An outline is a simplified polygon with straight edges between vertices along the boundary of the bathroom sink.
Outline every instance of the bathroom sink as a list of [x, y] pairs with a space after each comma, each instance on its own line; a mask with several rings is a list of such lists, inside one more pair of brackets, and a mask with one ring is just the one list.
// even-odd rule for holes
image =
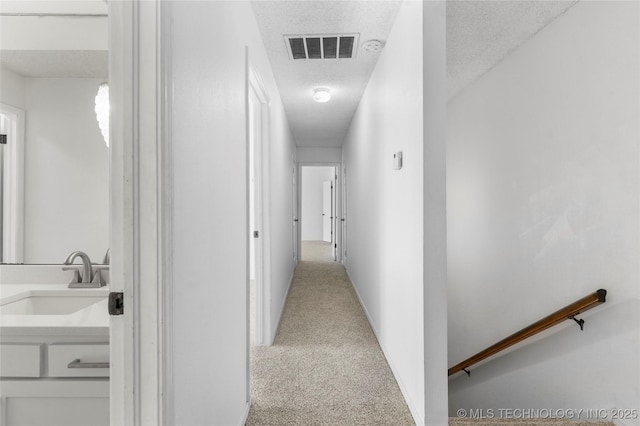
[[56, 292], [50, 291], [30, 291], [18, 296], [18, 299], [0, 306], [0, 315], [68, 315], [99, 302], [105, 300], [106, 296], [97, 294], [93, 295], [84, 293], [74, 293], [70, 291], [60, 291]]

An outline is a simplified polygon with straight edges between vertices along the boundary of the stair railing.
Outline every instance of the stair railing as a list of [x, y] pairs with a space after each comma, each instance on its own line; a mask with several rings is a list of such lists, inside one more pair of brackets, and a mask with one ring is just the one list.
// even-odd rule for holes
[[577, 319], [576, 316], [584, 312], [605, 302], [607, 291], [604, 289], [600, 289], [595, 292], [576, 301], [505, 338], [474, 355], [448, 369], [448, 375], [450, 376], [458, 372], [463, 371], [470, 375], [469, 367], [506, 349], [520, 342], [560, 323], [566, 320], [573, 320], [583, 329], [584, 323], [584, 319]]

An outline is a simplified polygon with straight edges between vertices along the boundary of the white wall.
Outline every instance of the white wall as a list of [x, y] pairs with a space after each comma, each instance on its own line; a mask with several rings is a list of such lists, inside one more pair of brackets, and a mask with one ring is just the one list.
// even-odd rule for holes
[[85, 251], [93, 261], [101, 262], [108, 247], [109, 235], [109, 167], [108, 149], [101, 135], [95, 115], [95, 96], [101, 79], [25, 78], [25, 108], [26, 112], [24, 198], [24, 257], [25, 263], [61, 263], [71, 251], [80, 250]]
[[277, 323], [293, 270], [292, 205], [292, 169], [295, 156], [294, 147], [275, 83], [249, 2], [172, 2], [170, 9], [172, 26], [171, 41], [173, 99], [171, 113], [172, 122], [174, 211], [173, 224], [173, 334], [171, 388], [169, 405], [173, 407], [173, 418], [166, 419], [169, 424], [191, 425], [214, 424], [241, 425], [248, 407], [247, 332], [248, 232], [246, 96], [245, 46], [248, 46], [250, 61], [262, 78], [271, 101], [270, 173], [271, 203], [269, 207], [271, 222], [270, 274], [272, 287], [270, 301], [273, 326]]
[[334, 167], [302, 167], [301, 172], [301, 218], [302, 240], [323, 241], [323, 182], [330, 181], [333, 179]]
[[25, 103], [25, 79], [20, 75], [3, 67], [0, 67], [0, 102], [4, 103], [23, 110], [26, 108]]
[[339, 163], [342, 159], [342, 149], [334, 147], [296, 147], [297, 155], [297, 160], [302, 163]]
[[[398, 13], [395, 23], [356, 112], [343, 147], [344, 166], [347, 171], [347, 248], [346, 267], [381, 346], [418, 425], [424, 421], [423, 267], [423, 133], [422, 2], [405, 2]], [[393, 170], [393, 153], [400, 150], [404, 152], [404, 167], [400, 170]]]
[[[569, 320], [552, 335], [471, 370], [470, 379], [464, 373], [450, 382], [450, 410], [453, 415], [460, 408], [639, 409], [640, 396], [640, 205], [639, 157], [640, 123], [640, 39], [639, 4], [635, 2], [582, 2], [575, 5], [452, 100], [448, 106], [449, 300], [449, 361], [451, 366], [513, 332], [601, 287], [609, 291], [606, 304], [581, 315], [586, 321], [583, 333]], [[638, 424], [637, 418], [620, 424]]]
[[[269, 298], [271, 327], [266, 333], [265, 340], [273, 343], [289, 288], [293, 277], [293, 272], [296, 265], [294, 261], [294, 230], [293, 226], [294, 198], [293, 199], [296, 158], [295, 142], [291, 133], [275, 81], [272, 75], [268, 60], [264, 51], [260, 50], [260, 59], [256, 66], [263, 76], [267, 90], [271, 98], [270, 107], [270, 127], [269, 166], [270, 196], [268, 200], [270, 216], [270, 238], [269, 257], [270, 293]], [[262, 48], [262, 43], [255, 40], [259, 37], [256, 29], [254, 42], [256, 49]]]

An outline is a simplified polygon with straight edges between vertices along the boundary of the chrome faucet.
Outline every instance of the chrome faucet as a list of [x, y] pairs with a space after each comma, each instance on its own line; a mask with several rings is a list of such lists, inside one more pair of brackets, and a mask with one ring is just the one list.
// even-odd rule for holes
[[74, 276], [68, 287], [71, 288], [79, 288], [100, 287], [103, 285], [99, 282], [95, 283], [93, 281], [93, 270], [91, 262], [88, 255], [81, 251], [76, 251], [71, 253], [64, 262], [64, 265], [72, 265], [76, 257], [80, 257], [82, 261], [82, 276], [78, 267], [63, 267], [62, 270], [75, 270]]

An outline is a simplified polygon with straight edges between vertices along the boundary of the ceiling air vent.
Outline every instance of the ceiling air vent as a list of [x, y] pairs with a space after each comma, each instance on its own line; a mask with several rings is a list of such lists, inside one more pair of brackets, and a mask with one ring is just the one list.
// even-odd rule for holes
[[358, 45], [358, 34], [323, 35], [289, 35], [285, 36], [285, 41], [291, 60], [320, 59], [347, 59], [355, 57], [356, 52], [353, 48]]

